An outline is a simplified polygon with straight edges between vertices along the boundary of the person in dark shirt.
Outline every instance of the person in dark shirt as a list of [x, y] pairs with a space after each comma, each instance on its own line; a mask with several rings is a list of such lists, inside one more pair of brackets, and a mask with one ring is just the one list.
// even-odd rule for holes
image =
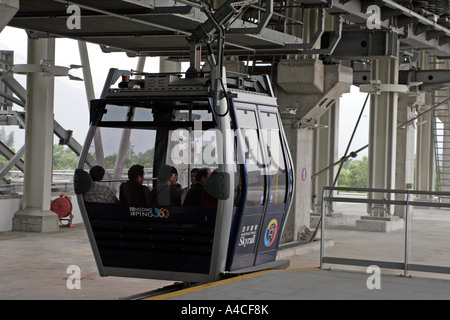
[[171, 175], [169, 181], [170, 179], [171, 186], [175, 188], [181, 193], [182, 189], [181, 185], [178, 182], [178, 172], [176, 168], [172, 166], [171, 169]]
[[140, 165], [132, 165], [128, 171], [128, 176], [129, 180], [125, 182], [120, 185], [119, 196], [119, 202], [121, 203], [133, 205], [146, 205], [150, 204], [150, 190], [147, 186], [143, 185], [144, 177], [145, 173], [144, 171], [144, 167]]
[[[205, 188], [204, 187], [201, 197], [201, 207], [210, 208], [217, 208], [218, 203], [218, 199], [209, 194]], [[208, 178], [208, 179], [212, 179], [217, 173], [216, 169]]]
[[181, 206], [181, 196], [180, 192], [176, 187], [172, 186], [171, 179], [172, 171], [172, 167], [167, 165], [163, 165], [159, 170], [158, 175], [158, 187], [151, 191], [151, 196], [150, 205], [169, 206]]
[[210, 169], [206, 168], [202, 168], [197, 171], [196, 176], [196, 182], [189, 190], [186, 195], [186, 197], [183, 204], [184, 207], [200, 207], [201, 205], [201, 201], [203, 190], [204, 190], [203, 185], [204, 181], [209, 177], [211, 173]]
[[191, 184], [181, 190], [181, 193], [182, 203], [184, 203], [185, 198], [189, 189], [193, 187], [194, 186], [196, 182], [195, 178], [197, 171], [198, 173], [199, 168], [192, 168], [190, 174], [190, 178]]

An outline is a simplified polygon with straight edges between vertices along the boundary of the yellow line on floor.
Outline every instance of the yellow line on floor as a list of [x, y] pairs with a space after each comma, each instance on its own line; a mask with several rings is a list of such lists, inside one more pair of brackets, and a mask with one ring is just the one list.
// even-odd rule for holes
[[145, 299], [146, 300], [160, 300], [176, 296], [193, 292], [220, 285], [244, 279], [275, 271], [291, 271], [312, 270], [316, 270], [320, 268], [316, 267], [311, 267], [309, 268], [304, 268], [286, 269], [266, 270], [235, 277], [214, 282], [208, 283], [201, 285], [180, 290], [175, 292], [164, 294], [157, 296]]

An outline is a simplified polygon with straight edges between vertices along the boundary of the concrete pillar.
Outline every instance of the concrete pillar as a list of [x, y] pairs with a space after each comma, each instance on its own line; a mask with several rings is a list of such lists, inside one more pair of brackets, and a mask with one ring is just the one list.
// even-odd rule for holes
[[170, 72], [180, 72], [181, 70], [181, 66], [179, 62], [167, 60], [166, 57], [160, 57], [160, 71], [161, 73]]
[[[338, 153], [339, 121], [339, 100], [336, 100], [334, 106], [328, 109], [319, 119], [318, 123], [323, 126], [314, 131], [314, 146], [313, 173], [319, 172], [319, 171], [328, 167], [333, 163], [337, 161], [339, 157]], [[330, 167], [330, 168], [314, 178], [312, 181], [313, 193], [312, 198], [313, 212], [317, 213], [321, 213], [321, 201], [322, 191], [324, 186], [332, 186], [337, 172], [338, 166]]]
[[223, 65], [228, 73], [247, 74], [248, 72], [247, 68], [244, 64], [243, 62], [239, 61], [240, 60], [236, 58], [238, 57], [231, 56], [233, 57], [225, 57], [224, 62], [223, 60]]
[[[371, 95], [370, 112], [369, 141], [369, 169], [368, 184], [369, 188], [395, 189], [395, 166], [396, 152], [398, 93], [394, 92], [381, 92], [380, 95]], [[379, 80], [384, 84], [398, 84], [398, 59], [392, 60], [375, 60], [372, 64], [372, 80]], [[373, 216], [387, 217], [391, 213], [389, 207], [377, 209], [375, 205], [369, 214]], [[375, 199], [381, 199], [392, 196], [378, 193], [374, 193], [369, 196]]]
[[[13, 230], [17, 231], [38, 232], [50, 232], [57, 231], [59, 227], [57, 215], [50, 211], [52, 172], [53, 138], [53, 118], [54, 77], [50, 75], [42, 75], [38, 72], [27, 74], [27, 89], [28, 95], [26, 109], [25, 158], [24, 183], [24, 191], [21, 209], [13, 216]], [[55, 46], [55, 39], [28, 39], [28, 64], [40, 64], [42, 60], [48, 60], [49, 64], [54, 64]]]
[[[427, 112], [421, 116], [418, 120], [421, 124], [417, 128], [416, 155], [416, 162], [415, 185], [416, 190], [427, 191], [435, 191], [435, 160], [434, 139], [432, 130], [433, 116], [433, 112]], [[419, 58], [419, 64], [421, 69], [428, 70], [434, 67], [429, 60], [430, 58], [426, 52], [421, 52]], [[429, 92], [425, 94], [425, 102], [421, 112], [422, 112], [428, 109], [432, 106], [432, 93]], [[421, 195], [416, 196], [422, 200], [431, 199], [433, 196]]]
[[[395, 189], [396, 148], [397, 142], [397, 123], [398, 101], [398, 93], [394, 91], [385, 91], [378, 94], [371, 95], [369, 136], [369, 147], [368, 158], [369, 162], [368, 183], [368, 188]], [[386, 232], [402, 228], [405, 222], [397, 216], [393, 216], [393, 209], [391, 205], [369, 204], [368, 209], [369, 216], [364, 216], [359, 220], [356, 221], [356, 229], [361, 230]], [[372, 61], [371, 80], [380, 80], [382, 84], [398, 84], [399, 66], [398, 53], [396, 59], [382, 59]], [[368, 194], [368, 198], [373, 199], [394, 199], [394, 194], [374, 192]]]
[[311, 178], [314, 129], [300, 129], [297, 127], [298, 119], [294, 116], [282, 113], [281, 116], [286, 137], [292, 157], [296, 179], [295, 192], [292, 202], [291, 210], [288, 216], [282, 236], [281, 242], [286, 243], [299, 240], [301, 234], [304, 229], [310, 227], [310, 215], [312, 191]]
[[[396, 156], [395, 181], [395, 188], [403, 190], [408, 189], [413, 189], [414, 183], [414, 173], [415, 157], [414, 153], [415, 141], [415, 128], [413, 124], [398, 128], [397, 133]], [[410, 96], [407, 94], [400, 94], [398, 102], [398, 114], [397, 116], [398, 124], [402, 124], [414, 117], [412, 106], [417, 102], [416, 96]], [[394, 209], [394, 215], [403, 218], [405, 217], [405, 206], [401, 205], [396, 205]], [[395, 194], [395, 200], [406, 200], [406, 195], [400, 194]]]
[[[324, 65], [322, 61], [318, 59], [317, 54], [310, 54], [306, 60], [293, 56], [279, 62], [277, 66], [277, 73], [274, 79], [274, 88], [280, 107], [283, 124], [293, 159], [296, 178], [296, 188], [292, 206], [283, 233], [282, 242], [296, 241], [300, 240], [302, 231], [310, 226], [315, 228], [317, 224], [311, 226], [312, 191], [313, 193], [311, 177], [313, 173], [314, 137], [314, 130], [320, 130], [315, 125], [320, 124], [320, 118], [328, 109], [335, 109], [336, 103], [344, 92], [348, 92], [353, 81], [353, 69], [340, 65]], [[303, 27], [304, 43], [312, 42], [317, 29], [319, 16], [317, 10], [306, 10], [303, 15], [304, 21]], [[329, 136], [324, 143], [324, 148], [333, 147], [330, 139], [334, 139], [338, 136]], [[302, 10], [291, 11], [294, 18], [301, 20]], [[337, 121], [337, 109], [330, 112], [330, 120]], [[328, 161], [332, 156], [332, 150], [329, 157], [325, 162], [329, 165]], [[294, 34], [300, 30], [291, 29]], [[313, 45], [319, 45], [319, 41]], [[322, 193], [316, 196], [321, 197]]]
[[[322, 170], [327, 168], [329, 169], [312, 178], [312, 208], [310, 222], [311, 228], [315, 228], [319, 226], [322, 204], [322, 195], [324, 186], [333, 186], [339, 166], [329, 166], [339, 159], [338, 149], [339, 145], [339, 100], [336, 100], [335, 104], [324, 113], [319, 119], [319, 124], [327, 127], [320, 127], [314, 131], [313, 155], [312, 174], [317, 173]], [[331, 226], [343, 224], [343, 218], [342, 213], [334, 212], [333, 207], [333, 203], [328, 202], [325, 209], [326, 217], [326, 226]], [[328, 191], [327, 195], [334, 195], [335, 191], [330, 194]]]
[[[415, 188], [422, 191], [435, 191], [435, 163], [434, 158], [435, 160], [434, 144], [432, 130], [432, 112], [427, 112], [419, 118], [421, 125], [417, 127], [416, 161]], [[426, 95], [426, 104], [428, 107], [431, 105], [429, 92]], [[430, 199], [430, 196], [423, 195], [419, 195], [419, 199]]]

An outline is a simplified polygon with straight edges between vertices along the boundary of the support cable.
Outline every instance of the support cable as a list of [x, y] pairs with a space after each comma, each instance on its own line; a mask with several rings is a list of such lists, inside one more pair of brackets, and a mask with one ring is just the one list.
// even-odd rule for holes
[[[359, 124], [366, 106], [369, 97], [371, 96], [369, 92], [366, 97], [362, 108], [354, 128], [343, 157], [339, 161], [332, 165], [332, 166], [340, 164], [338, 171], [334, 179], [332, 187], [336, 185], [338, 178], [344, 163], [348, 158], [352, 157], [356, 157], [357, 153], [362, 150], [368, 147], [367, 145], [354, 152], [352, 152], [348, 155], [349, 150]], [[307, 242], [311, 242], [316, 236], [318, 230], [322, 221], [322, 216], [321, 216], [314, 231], [307, 240]], [[326, 170], [330, 167], [327, 168], [312, 176], [314, 177], [325, 170]], [[329, 197], [333, 191], [331, 189]], [[322, 202], [322, 207], [324, 204]]]

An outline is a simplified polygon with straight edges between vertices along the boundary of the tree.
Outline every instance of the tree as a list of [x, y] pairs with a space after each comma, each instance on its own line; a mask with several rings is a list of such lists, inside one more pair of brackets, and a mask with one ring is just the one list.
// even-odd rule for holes
[[77, 165], [78, 161], [78, 157], [72, 150], [67, 147], [63, 146], [64, 145], [55, 144], [53, 147], [53, 170], [60, 170], [75, 169]]
[[0, 141], [10, 148], [12, 148], [14, 145], [14, 131], [11, 131], [7, 136], [6, 133], [5, 128], [2, 126], [0, 130]]
[[358, 160], [350, 159], [345, 162], [343, 166], [338, 179], [338, 186], [342, 187], [363, 188], [367, 188], [368, 172], [368, 156], [363, 156], [362, 160]]

